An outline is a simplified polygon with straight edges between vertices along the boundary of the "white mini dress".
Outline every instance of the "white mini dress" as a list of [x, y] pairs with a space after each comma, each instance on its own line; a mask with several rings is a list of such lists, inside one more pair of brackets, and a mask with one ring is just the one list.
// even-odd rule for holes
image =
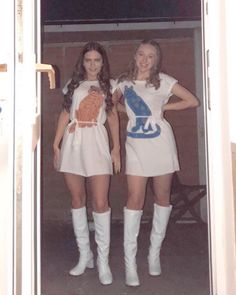
[[[89, 96], [91, 86], [99, 88], [99, 84], [98, 81], [83, 81], [74, 91], [70, 113], [70, 121], [64, 133], [61, 149], [59, 171], [71, 173], [87, 177], [97, 175], [112, 174], [113, 172], [107, 131], [104, 125], [106, 118], [106, 113], [105, 109], [106, 107], [104, 94], [101, 103], [97, 112], [97, 117], [93, 119], [94, 124], [90, 124], [91, 118], [82, 122], [88, 123], [86, 127], [81, 127], [81, 121], [76, 117], [76, 113], [79, 109], [81, 102]], [[114, 89], [114, 80], [111, 80], [112, 89]], [[67, 84], [63, 90], [64, 94], [67, 90]], [[90, 101], [91, 103], [91, 96]]]
[[167, 103], [172, 94], [171, 90], [174, 84], [178, 81], [170, 76], [160, 72], [160, 86], [157, 90], [152, 86], [147, 86], [145, 81], [137, 80], [133, 82], [129, 81], [125, 81], [118, 83], [118, 87], [123, 94], [128, 118], [126, 144], [126, 174], [138, 176], [151, 177], [168, 174], [179, 170], [179, 165], [175, 141], [172, 129], [169, 123], [163, 118], [162, 111], [163, 105]]

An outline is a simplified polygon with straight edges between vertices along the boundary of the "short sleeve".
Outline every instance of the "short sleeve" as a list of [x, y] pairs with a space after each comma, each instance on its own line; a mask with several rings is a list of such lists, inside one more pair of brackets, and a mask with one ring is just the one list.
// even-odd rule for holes
[[113, 94], [117, 88], [117, 80], [112, 79], [110, 80], [111, 88], [111, 93]]
[[71, 80], [70, 78], [62, 89], [62, 93], [65, 95], [66, 94], [68, 90], [68, 86], [71, 81]]
[[124, 93], [125, 82], [126, 84], [127, 82], [128, 81], [123, 81], [118, 83], [117, 81], [117, 84], [116, 89], [119, 89], [122, 93], [123, 95]]
[[160, 76], [161, 84], [165, 89], [165, 91], [168, 97], [169, 97], [173, 95], [172, 90], [172, 86], [173, 88], [174, 84], [178, 83], [178, 80], [173, 77], [163, 73], [160, 73]]

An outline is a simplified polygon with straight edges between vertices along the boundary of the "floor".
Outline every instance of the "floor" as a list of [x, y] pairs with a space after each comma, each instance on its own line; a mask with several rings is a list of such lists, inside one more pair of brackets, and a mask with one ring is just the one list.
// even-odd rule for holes
[[[110, 265], [113, 275], [113, 284], [108, 286], [104, 286], [99, 283], [96, 269], [87, 269], [83, 275], [76, 277], [71, 276], [67, 273], [74, 265], [77, 262], [78, 254], [73, 233], [72, 225], [69, 223], [62, 224], [54, 221], [42, 224], [42, 261], [41, 265], [42, 269], [42, 295], [142, 295], [210, 295], [209, 280], [208, 255], [207, 226], [204, 224], [192, 223], [194, 224], [186, 224], [170, 223], [168, 229], [161, 253], [162, 269], [162, 275], [158, 277], [152, 277], [148, 275], [147, 264], [147, 254], [149, 243], [149, 236], [151, 228], [151, 222], [142, 223], [138, 242], [139, 244], [137, 258], [138, 270], [141, 283], [140, 287], [127, 287], [124, 283], [123, 244], [123, 224], [117, 221], [112, 223], [111, 232], [111, 242]], [[94, 240], [94, 233], [91, 228], [90, 232], [92, 248], [96, 254], [96, 246]]]

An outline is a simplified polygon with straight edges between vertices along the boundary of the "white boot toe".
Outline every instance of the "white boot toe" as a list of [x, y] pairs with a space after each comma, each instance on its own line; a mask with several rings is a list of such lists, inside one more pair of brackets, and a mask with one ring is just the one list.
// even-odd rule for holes
[[78, 263], [75, 267], [70, 270], [69, 274], [73, 276], [78, 276], [84, 273], [86, 268], [94, 268], [94, 263], [92, 251], [87, 258], [86, 256], [85, 258], [82, 256], [81, 256]]
[[161, 268], [160, 259], [159, 257], [155, 259], [152, 259], [148, 257], [149, 273], [149, 275], [153, 276], [157, 276], [161, 275]]
[[133, 286], [133, 287], [141, 285], [140, 284], [139, 278], [137, 272], [138, 271], [133, 270], [134, 271], [126, 271], [126, 285], [129, 286]]
[[107, 264], [106, 266], [100, 266], [98, 267], [99, 275], [99, 280], [101, 284], [106, 285], [112, 284], [113, 278], [112, 279], [112, 274], [110, 270], [110, 268]]

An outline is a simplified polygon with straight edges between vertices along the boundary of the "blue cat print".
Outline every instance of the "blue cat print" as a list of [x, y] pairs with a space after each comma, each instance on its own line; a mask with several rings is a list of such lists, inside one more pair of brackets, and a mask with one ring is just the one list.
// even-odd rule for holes
[[161, 132], [161, 128], [156, 122], [154, 128], [153, 128], [152, 124], [148, 124], [148, 127], [146, 123], [148, 119], [148, 118], [152, 116], [152, 112], [148, 106], [140, 96], [134, 91], [133, 86], [129, 87], [125, 85], [124, 96], [127, 104], [134, 113], [135, 115], [135, 126], [134, 126], [130, 129], [132, 130], [127, 132], [127, 136], [134, 138], [151, 138], [158, 137]]

